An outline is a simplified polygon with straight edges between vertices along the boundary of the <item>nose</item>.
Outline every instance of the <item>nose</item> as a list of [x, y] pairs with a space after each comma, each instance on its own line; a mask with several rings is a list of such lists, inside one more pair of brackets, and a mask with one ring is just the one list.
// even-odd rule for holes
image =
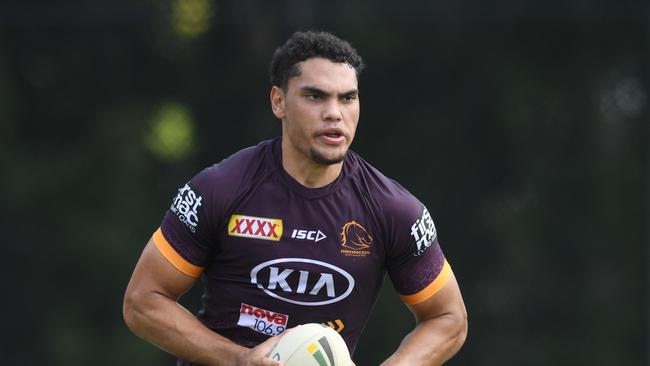
[[322, 112], [322, 116], [323, 120], [328, 121], [333, 121], [337, 122], [342, 120], [342, 115], [340, 107], [338, 101], [333, 99], [324, 103], [324, 107]]

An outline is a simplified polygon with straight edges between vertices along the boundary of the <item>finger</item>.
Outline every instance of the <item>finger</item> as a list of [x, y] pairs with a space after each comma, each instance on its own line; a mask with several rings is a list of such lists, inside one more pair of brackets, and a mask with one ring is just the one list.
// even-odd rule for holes
[[278, 335], [270, 338], [256, 346], [255, 348], [255, 352], [262, 355], [267, 356], [280, 340], [281, 336]]
[[259, 363], [257, 363], [257, 365], [264, 366], [281, 366], [282, 364], [282, 363], [276, 360], [267, 357], [262, 359], [261, 359]]

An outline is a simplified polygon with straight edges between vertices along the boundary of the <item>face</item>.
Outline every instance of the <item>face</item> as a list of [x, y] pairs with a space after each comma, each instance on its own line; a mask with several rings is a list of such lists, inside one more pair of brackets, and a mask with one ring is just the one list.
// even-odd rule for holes
[[291, 154], [299, 159], [309, 159], [311, 163], [326, 165], [336, 164], [341, 162], [353, 140], [359, 117], [359, 105], [358, 84], [355, 70], [346, 63], [335, 63], [323, 58], [312, 58], [299, 63], [300, 75], [290, 78], [286, 90], [274, 86], [271, 92], [271, 99], [274, 115], [283, 121], [283, 140], [287, 142]]

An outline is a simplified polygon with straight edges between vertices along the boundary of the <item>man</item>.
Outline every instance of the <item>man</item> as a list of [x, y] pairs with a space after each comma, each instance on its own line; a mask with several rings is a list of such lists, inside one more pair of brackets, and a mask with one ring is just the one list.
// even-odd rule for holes
[[[455, 354], [464, 342], [467, 328], [465, 307], [456, 281], [438, 243], [435, 226], [426, 208], [406, 190], [348, 150], [354, 137], [359, 115], [358, 75], [364, 64], [354, 49], [346, 42], [328, 33], [298, 32], [275, 52], [271, 65], [271, 105], [274, 115], [282, 121], [282, 136], [241, 151], [201, 172], [179, 190], [161, 225], [146, 246], [126, 290], [123, 313], [127, 324], [138, 336], [179, 357], [178, 365], [279, 365], [266, 356], [283, 330], [305, 323], [324, 323], [338, 330], [353, 353], [387, 271], [407, 307], [413, 312], [418, 323], [384, 365], [439, 365]], [[189, 313], [176, 301], [201, 277], [205, 290], [198, 318]]]

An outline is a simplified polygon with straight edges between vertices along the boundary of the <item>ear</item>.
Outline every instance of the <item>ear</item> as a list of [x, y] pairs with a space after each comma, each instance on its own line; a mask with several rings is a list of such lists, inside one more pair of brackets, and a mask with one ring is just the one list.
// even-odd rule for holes
[[273, 86], [270, 92], [270, 100], [273, 113], [278, 119], [283, 119], [285, 116], [285, 94], [284, 90], [276, 86]]

